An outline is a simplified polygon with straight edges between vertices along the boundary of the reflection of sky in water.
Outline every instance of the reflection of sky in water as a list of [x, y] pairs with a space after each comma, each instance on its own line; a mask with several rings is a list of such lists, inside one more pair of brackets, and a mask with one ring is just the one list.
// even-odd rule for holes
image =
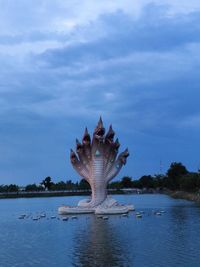
[[[133, 203], [138, 211], [143, 210], [145, 213], [142, 219], [136, 219], [134, 213], [131, 213], [127, 219], [119, 216], [111, 216], [108, 221], [98, 219], [93, 215], [86, 215], [78, 216], [78, 220], [70, 220], [66, 222], [55, 219], [44, 219], [35, 222], [30, 219], [24, 220], [17, 220], [18, 215], [22, 213], [30, 213], [34, 214], [45, 210], [48, 216], [56, 214], [58, 206], [64, 203], [75, 205], [81, 197], [49, 198], [6, 200], [0, 200], [0, 266], [5, 267], [27, 267], [31, 266], [50, 267], [68, 267], [72, 266], [85, 267], [96, 266], [110, 267], [117, 266], [130, 267], [139, 266], [157, 267], [166, 266], [175, 267], [179, 266], [186, 267], [193, 267], [199, 266], [200, 258], [199, 248], [200, 246], [200, 208], [192, 202], [172, 199], [164, 195], [124, 195], [114, 197], [122, 203]], [[151, 210], [161, 210], [162, 209], [166, 211], [162, 216], [155, 216]]]

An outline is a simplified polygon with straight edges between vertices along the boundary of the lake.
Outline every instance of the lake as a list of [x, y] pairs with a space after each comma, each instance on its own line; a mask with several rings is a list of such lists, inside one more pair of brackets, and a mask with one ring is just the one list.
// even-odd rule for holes
[[[57, 208], [62, 204], [76, 205], [78, 201], [85, 197], [64, 197], [17, 199], [6, 199], [0, 200], [0, 267], [27, 267], [31, 266], [48, 267], [69, 267], [73, 266], [82, 267], [112, 267], [116, 266], [129, 267], [155, 267], [168, 266], [195, 267], [200, 266], [200, 209], [195, 203], [183, 200], [173, 199], [165, 195], [155, 194], [145, 194], [143, 195], [116, 195], [113, 197], [121, 202], [119, 203], [129, 203], [135, 205], [136, 211], [144, 211], [143, 217], [140, 219], [135, 217], [135, 212], [131, 212], [128, 217], [123, 217], [118, 215], [110, 216], [108, 220], [103, 220], [98, 218], [94, 215], [78, 215], [76, 220], [70, 217], [68, 221], [62, 221], [57, 218], [51, 219], [52, 214], [57, 216]], [[34, 222], [30, 217], [35, 216], [45, 210], [47, 217]], [[20, 220], [19, 215], [24, 213], [31, 214], [29, 218]], [[160, 216], [153, 213], [161, 210], [166, 211]]]

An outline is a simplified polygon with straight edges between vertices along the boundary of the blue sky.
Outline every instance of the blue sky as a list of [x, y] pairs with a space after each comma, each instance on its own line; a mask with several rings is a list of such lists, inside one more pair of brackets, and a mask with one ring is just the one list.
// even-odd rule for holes
[[50, 174], [54, 181], [71, 179], [77, 181], [79, 177], [72, 168], [69, 161], [69, 149], [74, 147], [76, 137], [81, 139], [85, 126], [92, 132], [101, 114], [107, 128], [111, 122], [121, 145], [121, 150], [128, 147], [130, 152], [130, 156], [118, 179], [125, 175], [137, 178], [145, 174], [159, 174], [161, 160], [163, 173], [167, 170], [172, 161], [182, 162], [193, 172], [200, 168], [200, 147], [199, 143], [200, 129], [200, 9], [200, 1], [173, 0], [153, 1], [143, 0], [137, 1], [123, 0], [113, 1], [95, 0], [72, 1], [56, 0], [14, 0], [8, 1], [0, 0], [0, 150], [0, 184], [15, 183], [20, 184], [37, 183]]

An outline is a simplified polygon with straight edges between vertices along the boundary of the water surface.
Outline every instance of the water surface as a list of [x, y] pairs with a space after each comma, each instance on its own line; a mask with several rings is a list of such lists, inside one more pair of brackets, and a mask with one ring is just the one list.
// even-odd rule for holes
[[[143, 219], [137, 219], [134, 212], [130, 213], [129, 218], [118, 216], [110, 216], [107, 221], [98, 218], [94, 215], [79, 215], [77, 219], [70, 218], [67, 222], [57, 219], [50, 219], [51, 215], [57, 215], [57, 210], [58, 206], [64, 203], [73, 205], [84, 197], [66, 197], [44, 198], [16, 199], [0, 200], [0, 267], [27, 267], [31, 266], [50, 267], [69, 267], [73, 266], [82, 267], [111, 267], [115, 266], [132, 267], [148, 266], [149, 267], [170, 266], [195, 267], [200, 266], [200, 209], [195, 203], [182, 200], [176, 200], [164, 195], [120, 195], [114, 197], [122, 203], [127, 203], [134, 204], [137, 211], [144, 211]], [[31, 218], [44, 211], [46, 211], [47, 217], [34, 222]], [[29, 219], [19, 220], [18, 216], [23, 213], [30, 214]], [[154, 211], [165, 210], [162, 216], [155, 215]]]

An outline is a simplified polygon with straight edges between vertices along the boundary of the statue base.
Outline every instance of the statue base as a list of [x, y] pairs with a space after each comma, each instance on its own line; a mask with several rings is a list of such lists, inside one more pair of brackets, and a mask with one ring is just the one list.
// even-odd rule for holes
[[117, 201], [110, 197], [107, 197], [101, 204], [95, 207], [90, 207], [89, 205], [90, 199], [82, 200], [78, 203], [78, 206], [62, 206], [58, 208], [58, 212], [60, 215], [75, 214], [87, 214], [92, 213], [100, 215], [108, 214], [106, 215], [117, 214], [124, 214], [134, 210], [134, 206], [132, 205], [122, 205], [117, 202]]

